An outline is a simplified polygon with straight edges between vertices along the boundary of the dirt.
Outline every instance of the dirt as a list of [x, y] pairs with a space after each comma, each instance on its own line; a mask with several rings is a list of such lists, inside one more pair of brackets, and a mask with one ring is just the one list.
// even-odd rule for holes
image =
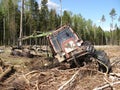
[[[9, 47], [5, 48], [3, 53], [0, 53], [0, 58], [4, 63], [7, 67], [7, 65], [11, 65], [14, 66], [15, 72], [10, 73], [10, 74], [5, 80], [0, 82], [0, 90], [92, 90], [99, 87], [103, 86], [109, 83], [118, 82], [120, 82], [120, 46], [96, 46], [97, 49], [100, 49], [105, 51], [109, 57], [110, 59], [111, 64], [113, 64], [112, 71], [112, 73], [117, 74], [119, 75], [115, 77], [115, 75], [108, 75], [98, 71], [92, 67], [95, 65], [89, 65], [89, 64], [83, 67], [77, 68], [64, 68], [64, 65], [56, 65], [54, 66], [51, 61], [50, 61], [46, 58], [41, 56], [32, 58], [23, 57], [15, 56], [11, 56], [10, 53], [10, 49]], [[120, 90], [120, 83], [109, 87], [108, 87], [102, 90]], [[44, 66], [48, 65], [49, 64], [53, 65], [53, 67], [48, 68]], [[95, 90], [99, 90], [101, 89], [97, 89]], [[117, 63], [115, 62], [118, 61]]]

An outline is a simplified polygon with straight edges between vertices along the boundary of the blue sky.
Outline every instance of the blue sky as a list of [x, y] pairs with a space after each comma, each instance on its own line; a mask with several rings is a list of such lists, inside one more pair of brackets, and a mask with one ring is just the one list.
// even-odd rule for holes
[[[91, 19], [95, 25], [96, 24], [98, 27], [99, 25], [105, 30], [109, 30], [110, 28], [110, 23], [112, 22], [109, 14], [113, 7], [116, 11], [116, 20], [114, 21], [114, 25], [116, 22], [118, 26], [120, 26], [120, 22], [118, 22], [118, 18], [120, 15], [120, 0], [61, 0], [62, 2], [62, 9], [65, 10], [71, 11], [74, 14], [81, 14], [86, 20]], [[59, 13], [60, 9], [60, 0], [48, 0], [48, 4], [49, 8], [55, 8]], [[102, 26], [102, 23], [100, 21], [100, 20], [102, 16], [103, 15], [104, 15], [106, 20]], [[41, 1], [39, 0], [38, 0], [39, 2]]]

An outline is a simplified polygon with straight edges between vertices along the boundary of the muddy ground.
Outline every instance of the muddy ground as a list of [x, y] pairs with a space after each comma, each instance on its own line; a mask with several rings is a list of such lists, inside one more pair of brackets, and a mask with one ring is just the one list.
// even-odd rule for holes
[[[0, 53], [0, 60], [3, 64], [4, 62], [4, 67], [2, 63], [1, 65], [2, 69], [0, 69], [0, 90], [94, 90], [120, 90], [120, 50], [120, 46], [95, 46], [95, 48], [102, 50], [104, 50], [107, 54], [109, 56], [111, 64], [113, 65], [112, 69], [112, 73], [111, 73], [108, 75], [104, 73], [102, 73], [96, 70], [97, 66], [96, 68], [94, 65], [89, 64], [83, 67], [77, 68], [64, 68], [64, 64], [59, 66], [59, 65], [54, 66], [50, 68], [41, 67], [43, 66], [51, 63], [48, 59], [42, 56], [31, 58], [15, 56], [10, 55], [10, 49], [9, 47], [5, 48], [3, 53]], [[6, 75], [3, 77], [2, 78], [2, 72], [3, 72], [9, 68], [9, 67], [13, 67], [11, 68], [11, 72]]]

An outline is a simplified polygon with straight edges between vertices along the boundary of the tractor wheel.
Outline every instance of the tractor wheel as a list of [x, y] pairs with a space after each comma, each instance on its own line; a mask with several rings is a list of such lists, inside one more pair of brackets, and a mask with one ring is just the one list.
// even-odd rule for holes
[[82, 47], [83, 45], [85, 47], [87, 52], [92, 53], [90, 54], [94, 53], [95, 50], [94, 47], [91, 42], [87, 41], [86, 41], [82, 43]]
[[104, 51], [97, 51], [96, 49], [95, 54], [95, 56], [97, 60], [99, 67], [99, 71], [101, 71], [105, 73], [106, 72], [107, 73], [111, 72], [111, 66], [110, 61], [107, 55]]

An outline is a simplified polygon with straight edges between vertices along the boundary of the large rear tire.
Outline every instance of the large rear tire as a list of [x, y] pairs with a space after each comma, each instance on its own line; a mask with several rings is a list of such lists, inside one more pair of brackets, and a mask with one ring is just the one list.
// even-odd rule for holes
[[111, 72], [111, 66], [110, 61], [107, 55], [104, 51], [99, 50], [98, 52], [96, 49], [95, 54], [95, 56], [97, 60], [99, 67], [99, 71], [101, 71], [105, 73], [107, 73]]

